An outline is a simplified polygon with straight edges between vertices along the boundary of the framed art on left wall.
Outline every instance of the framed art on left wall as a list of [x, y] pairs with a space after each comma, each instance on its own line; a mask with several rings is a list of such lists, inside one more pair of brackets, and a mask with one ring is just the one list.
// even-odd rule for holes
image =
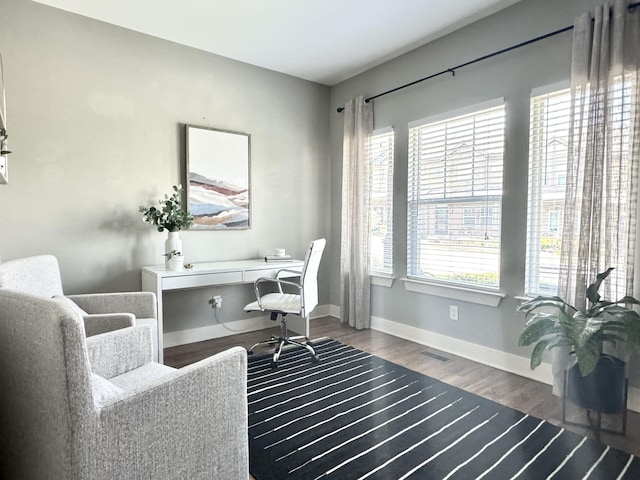
[[245, 133], [186, 125], [186, 164], [188, 209], [194, 215], [194, 224], [190, 229], [203, 230], [247, 229], [251, 227], [250, 191], [250, 135]]

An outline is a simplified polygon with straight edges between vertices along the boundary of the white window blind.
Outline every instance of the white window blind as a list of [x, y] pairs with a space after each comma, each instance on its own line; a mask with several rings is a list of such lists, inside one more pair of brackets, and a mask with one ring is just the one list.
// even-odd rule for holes
[[393, 185], [394, 133], [392, 129], [386, 129], [373, 132], [369, 150], [370, 168], [370, 260], [370, 267], [371, 273], [378, 273], [388, 275], [393, 274], [393, 258], [392, 254], [393, 240]]
[[500, 246], [505, 112], [503, 100], [496, 101], [473, 107], [464, 112], [454, 113], [442, 117], [415, 122], [409, 125], [408, 218], [408, 276], [420, 279], [449, 282], [495, 289], [499, 287]]
[[567, 157], [570, 111], [570, 90], [565, 88], [547, 93], [532, 92], [530, 114], [530, 129], [527, 228], [527, 251], [525, 290], [526, 295], [535, 296], [540, 294], [551, 295], [557, 294], [560, 259], [567, 165]]

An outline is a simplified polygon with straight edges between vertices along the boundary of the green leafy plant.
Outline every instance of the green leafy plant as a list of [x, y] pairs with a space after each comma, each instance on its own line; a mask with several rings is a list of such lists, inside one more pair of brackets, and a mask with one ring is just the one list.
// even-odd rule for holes
[[640, 305], [639, 301], [628, 295], [615, 302], [602, 300], [598, 291], [602, 283], [609, 275], [614, 268], [610, 268], [604, 272], [598, 274], [596, 280], [585, 291], [590, 306], [585, 311], [581, 311], [557, 296], [539, 296], [520, 305], [516, 310], [524, 312], [527, 320], [519, 341], [520, 346], [535, 345], [531, 354], [530, 368], [535, 369], [542, 361], [542, 355], [547, 350], [558, 347], [566, 346], [571, 348], [570, 354], [573, 362], [578, 364], [581, 375], [586, 376], [594, 370], [603, 351], [604, 344], [608, 342], [613, 344], [622, 343], [626, 346], [626, 356], [640, 344], [640, 317], [636, 312], [624, 305]]
[[163, 199], [159, 200], [160, 208], [153, 206], [148, 207], [142, 206], [139, 207], [139, 212], [143, 213], [143, 220], [147, 223], [154, 225], [160, 233], [166, 229], [170, 232], [176, 232], [191, 227], [194, 222], [194, 217], [190, 212], [182, 207], [182, 185], [174, 186], [172, 195], [165, 194]]

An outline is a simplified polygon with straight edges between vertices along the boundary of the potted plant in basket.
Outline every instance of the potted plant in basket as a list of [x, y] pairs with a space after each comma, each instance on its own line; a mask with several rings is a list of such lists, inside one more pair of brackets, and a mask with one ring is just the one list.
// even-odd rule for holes
[[165, 243], [165, 255], [168, 263], [170, 253], [174, 251], [182, 252], [182, 243], [179, 237], [179, 231], [190, 228], [194, 222], [194, 217], [187, 209], [183, 208], [182, 201], [182, 185], [177, 186], [173, 185], [173, 192], [170, 196], [165, 193], [163, 199], [159, 200], [160, 207], [150, 206], [151, 207], [140, 206], [139, 210], [143, 215], [143, 220], [148, 223], [156, 227], [159, 232], [168, 231], [168, 237]]
[[[639, 301], [628, 295], [617, 301], [613, 302], [602, 299], [598, 291], [602, 283], [609, 275], [614, 268], [610, 268], [604, 272], [598, 274], [596, 280], [585, 291], [590, 306], [583, 312], [557, 296], [539, 296], [520, 305], [516, 310], [525, 312], [527, 322], [518, 342], [520, 346], [535, 345], [531, 354], [530, 368], [534, 369], [541, 363], [543, 353], [549, 349], [566, 346], [570, 348], [570, 362], [568, 366], [568, 381], [571, 385], [569, 398], [578, 405], [605, 413], [613, 413], [622, 411], [625, 388], [625, 360], [640, 343], [640, 316], [625, 305], [640, 305]], [[620, 345], [626, 347], [622, 358], [604, 352], [604, 344]]]

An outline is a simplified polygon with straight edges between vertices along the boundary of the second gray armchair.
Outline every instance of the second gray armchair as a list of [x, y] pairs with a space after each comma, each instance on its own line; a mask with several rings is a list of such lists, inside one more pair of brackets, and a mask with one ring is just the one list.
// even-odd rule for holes
[[158, 342], [157, 305], [154, 293], [144, 292], [103, 293], [64, 296], [58, 260], [52, 255], [38, 255], [0, 263], [0, 288], [7, 288], [47, 298], [58, 298], [83, 317], [86, 335], [90, 336], [134, 325], [147, 325], [151, 328], [153, 344], [153, 359], [158, 362]]

